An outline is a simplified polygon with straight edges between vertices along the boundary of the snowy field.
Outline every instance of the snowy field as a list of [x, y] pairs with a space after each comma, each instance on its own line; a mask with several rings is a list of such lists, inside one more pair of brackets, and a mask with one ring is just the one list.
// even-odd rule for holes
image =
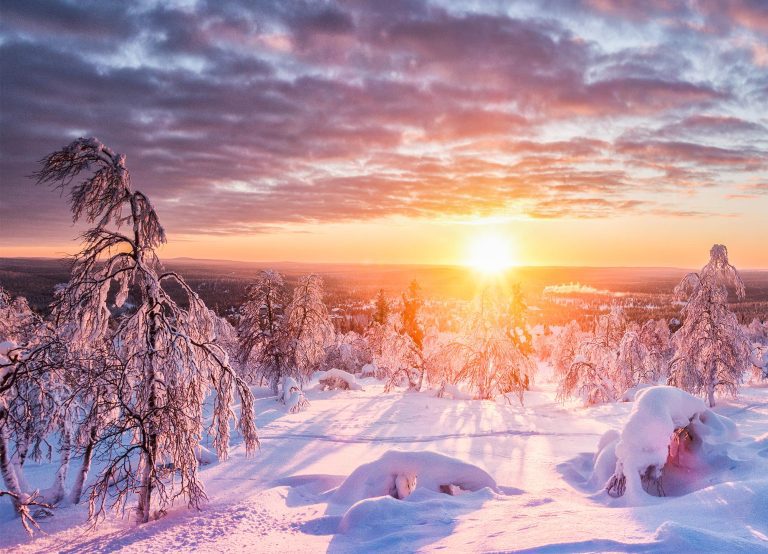
[[[735, 421], [741, 437], [728, 445], [718, 463], [688, 478], [696, 490], [680, 497], [649, 497], [639, 502], [609, 497], [591, 477], [594, 454], [601, 436], [610, 429], [622, 430], [633, 403], [608, 404], [590, 408], [556, 403], [553, 384], [536, 385], [525, 397], [525, 408], [514, 402], [469, 401], [436, 398], [433, 393], [384, 393], [382, 385], [371, 379], [362, 381], [364, 391], [308, 391], [309, 408], [293, 415], [263, 391], [256, 405], [261, 442], [259, 455], [246, 459], [242, 447], [236, 447], [230, 460], [204, 467], [202, 474], [210, 501], [201, 511], [174, 508], [165, 518], [139, 526], [114, 516], [91, 530], [85, 523], [86, 507], [57, 509], [54, 517], [40, 521], [43, 532], [28, 540], [5, 498], [0, 506], [0, 550], [16, 552], [293, 552], [445, 551], [450, 552], [520, 551], [543, 552], [768, 552], [768, 388], [744, 387], [738, 400], [721, 402], [715, 411]], [[355, 478], [336, 490], [355, 469], [393, 450], [405, 452], [428, 451], [455, 458], [474, 466], [458, 464], [436, 455], [400, 456], [415, 463], [416, 482], [397, 482], [412, 493], [402, 501], [389, 496], [363, 499], [390, 478], [388, 461], [372, 466], [375, 472]], [[442, 492], [434, 490], [440, 471], [454, 472], [477, 484]], [[29, 466], [28, 479], [40, 487], [49, 486], [54, 465]]]

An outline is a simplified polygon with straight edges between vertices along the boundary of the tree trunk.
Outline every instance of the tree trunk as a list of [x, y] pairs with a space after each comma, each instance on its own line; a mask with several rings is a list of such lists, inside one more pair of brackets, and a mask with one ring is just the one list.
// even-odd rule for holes
[[151, 496], [152, 496], [153, 482], [155, 474], [155, 465], [156, 435], [148, 435], [146, 442], [146, 448], [142, 454], [143, 461], [142, 464], [139, 496], [138, 509], [139, 523], [147, 523], [150, 518]]
[[68, 429], [64, 428], [62, 432], [60, 453], [61, 455], [60, 465], [55, 477], [55, 481], [52, 488], [53, 492], [52, 496], [49, 500], [51, 504], [58, 504], [65, 496], [65, 487], [71, 456], [71, 433]]
[[[20, 502], [21, 492], [16, 474], [8, 455], [8, 450], [7, 433], [4, 427], [0, 429], [0, 474], [2, 474], [6, 489], [11, 493], [18, 496], [11, 496], [13, 505], [17, 515], [21, 515], [21, 510], [22, 506]], [[4, 417], [6, 413], [0, 413], [0, 422]]]
[[23, 472], [23, 468], [29, 449], [29, 438], [25, 436], [19, 440], [16, 446], [16, 453], [12, 456], [11, 461], [20, 489], [25, 492], [29, 492], [30, 488], [26, 480]]
[[81, 500], [83, 490], [91, 464], [94, 446], [96, 441], [96, 428], [92, 426], [89, 436], [89, 441], [85, 449], [81, 466], [75, 483], [71, 492], [70, 498], [71, 504], [79, 504]]
[[156, 476], [157, 440], [156, 422], [157, 398], [156, 390], [157, 382], [154, 363], [157, 344], [157, 308], [158, 302], [153, 298], [151, 290], [147, 290], [147, 295], [154, 307], [149, 315], [149, 363], [147, 364], [145, 376], [149, 389], [146, 414], [150, 415], [145, 422], [146, 428], [142, 430], [142, 449], [143, 465], [141, 473], [138, 511], [140, 523], [147, 523], [150, 518], [151, 499], [154, 480]]

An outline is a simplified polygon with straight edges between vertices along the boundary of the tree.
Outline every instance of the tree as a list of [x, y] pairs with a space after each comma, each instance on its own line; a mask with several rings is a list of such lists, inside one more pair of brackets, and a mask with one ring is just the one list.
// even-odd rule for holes
[[577, 356], [580, 336], [581, 332], [578, 322], [572, 320], [562, 328], [557, 338], [552, 354], [553, 363], [556, 375], [562, 376], [566, 373]]
[[[639, 342], [635, 333], [624, 341], [627, 328], [627, 321], [620, 307], [614, 306], [608, 314], [604, 314], [596, 318], [593, 333], [585, 338], [579, 345], [576, 356], [566, 372], [562, 375], [557, 394], [561, 400], [574, 396], [581, 398], [587, 405], [616, 401], [628, 386], [631, 379], [627, 377], [627, 373], [634, 373], [639, 355], [635, 352]], [[620, 364], [618, 359], [623, 342], [624, 355]]]
[[528, 309], [527, 304], [519, 283], [513, 283], [510, 288], [504, 308], [504, 319], [505, 331], [510, 339], [514, 342], [519, 351], [529, 357], [533, 354], [533, 347], [531, 335], [527, 322], [527, 313]]
[[239, 346], [238, 358], [246, 368], [253, 364], [256, 368], [255, 375], [249, 375], [253, 382], [256, 376], [267, 380], [274, 393], [277, 394], [279, 381], [286, 371], [286, 352], [282, 349], [285, 342], [282, 327], [287, 300], [287, 292], [283, 276], [276, 271], [264, 270], [259, 273], [255, 282], [247, 288], [246, 301], [241, 308], [241, 318], [238, 326]]
[[[209, 429], [220, 460], [227, 457], [235, 393], [241, 401], [241, 413], [237, 425], [249, 454], [258, 446], [253, 409], [253, 397], [247, 385], [231, 368], [226, 353], [216, 344], [214, 315], [178, 273], [163, 271], [154, 250], [167, 239], [154, 209], [147, 196], [133, 189], [124, 156], [114, 152], [93, 138], [81, 138], [44, 158], [36, 175], [38, 183], [50, 183], [68, 192], [74, 220], [95, 224], [82, 235], [83, 249], [74, 257], [71, 278], [55, 300], [53, 314], [58, 325], [70, 329], [68, 340], [74, 351], [86, 353], [97, 347], [107, 354], [103, 368], [87, 379], [98, 416], [93, 418], [95, 437], [105, 462], [90, 493], [90, 517], [103, 513], [108, 496], [115, 507], [124, 507], [129, 493], [138, 492], [138, 521], [148, 522], [154, 501], [160, 514], [179, 495], [190, 505], [197, 507], [206, 496], [198, 476], [196, 452], [203, 430], [202, 404], [213, 392], [213, 419]], [[136, 293], [136, 307], [115, 317], [109, 307], [121, 308], [132, 288]], [[181, 293], [183, 304], [177, 303], [166, 289], [172, 285]], [[71, 184], [82, 172], [87, 176], [79, 184]]]
[[286, 309], [285, 323], [281, 342], [286, 370], [303, 385], [320, 366], [324, 358], [326, 346], [333, 340], [334, 332], [327, 309], [323, 301], [323, 282], [320, 276], [312, 274], [300, 278], [293, 292], [292, 298]]
[[745, 298], [744, 284], [736, 268], [729, 263], [727, 248], [723, 245], [715, 244], [710, 251], [710, 261], [697, 273], [688, 274], [674, 290], [675, 298], [687, 301], [682, 311], [683, 324], [673, 337], [676, 351], [670, 365], [669, 383], [693, 394], [705, 396], [711, 408], [715, 405], [715, 396], [719, 391], [735, 397], [738, 392], [737, 387], [749, 365], [750, 343], [735, 315], [728, 307], [728, 286], [732, 287], [738, 299]]
[[374, 305], [373, 322], [382, 325], [387, 322], [390, 314], [390, 306], [383, 289], [380, 289], [377, 294]]
[[[477, 301], [477, 307], [464, 334], [446, 345], [430, 359], [430, 380], [441, 383], [441, 388], [448, 384], [455, 386], [463, 382], [473, 391], [473, 397], [479, 399], [491, 399], [512, 392], [516, 393], [522, 404], [524, 391], [528, 389], [535, 366], [526, 352], [517, 341], [514, 334], [510, 333], [509, 308], [501, 292], [485, 290]], [[520, 319], [516, 323], [524, 323]]]
[[352, 374], [356, 373], [366, 364], [372, 362], [372, 356], [371, 349], [366, 338], [353, 331], [345, 333], [336, 333], [335, 341], [326, 348], [325, 358], [322, 365], [322, 370], [327, 370], [335, 368], [340, 369]]
[[[49, 330], [38, 316], [32, 312], [24, 298], [12, 299], [0, 286], [0, 472], [5, 486], [0, 495], [10, 497], [16, 513], [20, 518], [25, 529], [31, 534], [32, 528], [37, 526], [29, 507], [37, 506], [44, 510], [52, 507], [38, 491], [31, 491], [24, 478], [23, 467], [28, 458], [42, 459], [46, 439], [60, 420], [58, 402], [62, 387], [58, 370], [63, 345], [57, 341], [49, 341]], [[56, 476], [59, 483], [62, 472], [60, 468]], [[50, 459], [50, 447], [46, 450]]]

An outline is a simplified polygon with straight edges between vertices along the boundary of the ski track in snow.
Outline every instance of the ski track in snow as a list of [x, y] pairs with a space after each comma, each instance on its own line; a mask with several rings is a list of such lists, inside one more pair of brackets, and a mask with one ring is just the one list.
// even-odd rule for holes
[[568, 433], [524, 431], [509, 429], [508, 430], [471, 433], [457, 433], [416, 437], [398, 436], [388, 437], [344, 436], [300, 433], [292, 434], [288, 433], [280, 434], [266, 434], [260, 435], [260, 440], [274, 439], [279, 440], [315, 440], [327, 442], [346, 443], [391, 443], [395, 444], [437, 442], [451, 439], [484, 438], [511, 436], [529, 437], [534, 436], [567, 437], [599, 436], [601, 433], [591, 433], [587, 432], [577, 433]]

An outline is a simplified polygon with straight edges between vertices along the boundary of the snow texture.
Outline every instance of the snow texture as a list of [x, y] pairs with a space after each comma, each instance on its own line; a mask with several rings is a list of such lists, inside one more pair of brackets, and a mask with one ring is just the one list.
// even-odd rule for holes
[[[354, 375], [346, 371], [336, 368], [332, 368], [319, 374], [320, 388], [331, 389], [345, 388], [349, 390], [363, 390], [363, 387], [357, 381]], [[340, 385], [340, 382], [347, 386]]]
[[402, 499], [408, 496], [416, 486], [436, 492], [447, 492], [452, 485], [466, 491], [476, 491], [486, 487], [498, 491], [496, 483], [488, 473], [479, 467], [439, 453], [426, 451], [407, 452], [393, 449], [376, 460], [358, 467], [342, 484], [334, 494], [332, 499], [334, 503], [351, 504], [367, 498], [389, 496]]

